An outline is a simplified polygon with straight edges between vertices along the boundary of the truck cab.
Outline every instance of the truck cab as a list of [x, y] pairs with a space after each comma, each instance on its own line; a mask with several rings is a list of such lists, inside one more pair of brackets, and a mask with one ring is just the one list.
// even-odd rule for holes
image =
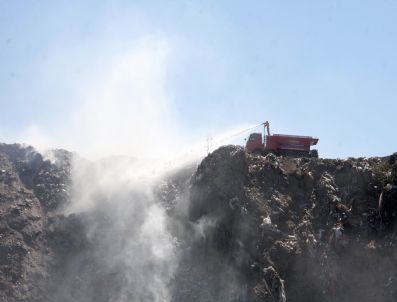
[[248, 150], [252, 152], [258, 151], [262, 151], [264, 148], [263, 142], [262, 135], [261, 133], [251, 133], [248, 138], [246, 144], [247, 151]]

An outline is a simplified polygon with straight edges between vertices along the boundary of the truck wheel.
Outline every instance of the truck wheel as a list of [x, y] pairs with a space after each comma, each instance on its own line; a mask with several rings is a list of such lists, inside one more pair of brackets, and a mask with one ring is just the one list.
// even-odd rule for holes
[[256, 155], [262, 155], [263, 150], [259, 149], [254, 149], [251, 153], [251, 154]]
[[318, 158], [319, 157], [318, 154], [318, 150], [314, 149], [309, 152], [309, 156], [313, 158]]

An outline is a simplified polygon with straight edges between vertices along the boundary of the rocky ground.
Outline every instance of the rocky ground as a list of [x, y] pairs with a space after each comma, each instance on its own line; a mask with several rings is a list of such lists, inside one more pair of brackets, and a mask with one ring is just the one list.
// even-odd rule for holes
[[[62, 160], [63, 165], [51, 164], [48, 160], [44, 161], [42, 156], [30, 147], [22, 147], [18, 145], [11, 145], [1, 144], [0, 149], [0, 301], [42, 301], [46, 294], [45, 289], [51, 277], [49, 272], [55, 258], [53, 247], [62, 239], [57, 235], [55, 239], [51, 235], [54, 220], [59, 218], [53, 211], [60, 208], [68, 202], [70, 185], [69, 184], [70, 167], [67, 161]], [[70, 156], [68, 152], [58, 151], [58, 156]], [[69, 229], [66, 236], [73, 236]]]
[[[0, 144], [0, 301], [18, 302], [27, 301], [119, 301], [201, 301], [397, 301], [397, 238], [396, 234], [397, 212], [397, 155], [381, 158], [317, 159], [264, 156], [247, 154], [242, 147], [225, 146], [208, 155], [199, 166], [190, 166], [166, 175], [152, 186], [151, 202], [165, 211], [167, 233], [172, 239], [173, 265], [171, 269], [162, 259], [163, 255], [155, 250], [156, 260], [141, 263], [144, 256], [155, 247], [166, 253], [154, 243], [145, 247], [146, 241], [157, 240], [169, 244], [163, 237], [144, 237], [133, 229], [144, 210], [146, 193], [138, 195], [128, 190], [117, 195], [129, 196], [132, 201], [139, 199], [140, 206], [125, 210], [121, 207], [115, 215], [106, 205], [74, 214], [65, 214], [73, 192], [71, 180], [73, 154], [62, 150], [56, 150], [44, 156], [28, 146]], [[125, 253], [127, 243], [141, 254]], [[154, 289], [165, 285], [165, 289], [158, 295]], [[146, 228], [148, 223], [143, 222], [138, 226]], [[134, 270], [134, 266], [140, 266], [141, 270]], [[128, 269], [134, 274], [125, 274]]]
[[204, 218], [215, 221], [206, 231], [204, 252], [208, 249], [210, 255], [215, 250], [223, 256], [218, 258], [233, 267], [245, 278], [244, 297], [240, 301], [397, 301], [397, 277], [396, 273], [397, 255], [396, 217], [397, 213], [397, 167], [396, 156], [385, 158], [363, 158], [342, 160], [295, 158], [278, 158], [272, 155], [264, 157], [246, 154], [242, 148], [230, 146], [221, 148], [207, 157], [201, 164], [192, 180], [190, 195], [190, 219], [195, 222]]

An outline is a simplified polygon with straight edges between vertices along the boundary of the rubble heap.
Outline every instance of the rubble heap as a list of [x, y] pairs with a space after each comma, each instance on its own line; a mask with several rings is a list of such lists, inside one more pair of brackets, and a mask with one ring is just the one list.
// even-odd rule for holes
[[32, 148], [16, 144], [10, 145], [0, 144], [0, 301], [43, 301], [46, 295], [45, 288], [51, 276], [48, 274], [52, 259], [51, 241], [48, 236], [52, 219], [56, 216], [54, 211], [67, 203], [69, 197], [70, 153], [63, 151], [54, 151], [54, 155], [62, 157], [58, 165], [52, 164]]
[[[153, 187], [153, 195], [167, 214], [167, 227], [174, 238], [178, 262], [174, 274], [167, 285], [169, 292], [166, 300], [175, 302], [288, 301], [397, 301], [397, 154], [383, 158], [324, 159], [277, 157], [271, 154], [265, 156], [249, 154], [239, 146], [224, 146], [210, 154], [198, 166], [190, 166], [168, 175]], [[134, 301], [134, 290], [121, 292], [123, 284], [134, 285], [134, 279], [127, 280], [121, 272], [126, 270], [117, 252], [119, 248], [125, 249], [123, 236], [139, 236], [139, 230], [133, 230], [134, 222], [142, 219], [141, 214], [135, 212], [143, 209], [145, 202], [141, 200], [132, 217], [124, 217], [119, 213], [131, 213], [120, 208], [116, 217], [123, 217], [128, 221], [115, 221], [106, 204], [79, 214], [66, 215], [63, 211], [70, 201], [72, 190], [71, 178], [72, 154], [63, 150], [57, 150], [44, 156], [30, 147], [0, 144], [0, 302], [53, 301]], [[149, 294], [135, 298], [141, 301], [154, 301]], [[103, 251], [111, 252], [115, 259], [103, 259]], [[132, 257], [130, 263], [139, 263], [133, 255], [125, 254]], [[135, 197], [128, 191], [116, 193]], [[153, 268], [148, 261], [148, 277]], [[109, 266], [110, 260], [115, 260], [116, 266]]]
[[397, 155], [386, 158], [352, 158], [341, 160], [277, 157], [271, 154], [264, 156], [248, 154], [241, 147], [225, 146], [209, 155], [200, 165], [192, 181], [189, 215], [191, 220], [195, 222], [206, 220], [212, 221], [211, 227], [207, 227], [202, 251], [210, 257], [214, 249], [223, 256], [217, 258], [245, 276], [246, 290], [243, 297], [234, 301], [397, 301], [397, 238], [396, 234], [397, 212]]

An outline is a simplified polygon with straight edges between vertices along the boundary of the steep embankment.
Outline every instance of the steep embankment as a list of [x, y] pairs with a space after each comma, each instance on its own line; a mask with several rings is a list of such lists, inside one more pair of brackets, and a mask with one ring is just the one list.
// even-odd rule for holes
[[[0, 144], [0, 301], [42, 301], [47, 295], [46, 291], [47, 285], [51, 279], [49, 272], [55, 258], [52, 247], [61, 240], [61, 236], [51, 237], [53, 220], [58, 218], [54, 211], [67, 204], [69, 197], [69, 180], [70, 170], [69, 161], [62, 159], [70, 157], [69, 153], [62, 151], [57, 152], [58, 158], [62, 161], [62, 165], [52, 164], [48, 161], [44, 161], [41, 155], [32, 148], [24, 148], [18, 145], [10, 145]], [[73, 229], [68, 229], [65, 234], [73, 237]]]
[[[397, 211], [397, 157], [335, 160], [249, 155], [242, 148], [233, 146], [222, 147], [205, 158], [199, 166], [173, 172], [149, 184], [117, 180], [118, 172], [125, 177], [125, 171], [116, 168], [106, 177], [97, 177], [111, 170], [108, 162], [104, 170], [88, 163], [78, 184], [71, 184], [71, 153], [59, 150], [52, 153], [53, 161], [48, 161], [31, 148], [2, 144], [0, 148], [0, 301], [118, 301], [201, 301], [397, 301], [397, 238], [396, 233]], [[79, 214], [63, 215], [62, 211], [76, 195], [76, 187], [95, 202]], [[111, 188], [104, 189], [110, 180]]]
[[190, 200], [190, 219], [197, 221], [204, 219], [213, 221], [207, 230], [205, 246], [209, 247], [210, 255], [215, 250], [221, 262], [226, 262], [245, 278], [246, 284], [243, 301], [284, 301], [286, 295], [287, 301], [395, 301], [397, 297], [397, 238], [396, 234], [397, 208], [397, 169], [396, 156], [385, 158], [364, 158], [341, 160], [297, 158], [278, 158], [272, 155], [264, 157], [245, 154], [243, 149], [230, 146], [221, 148], [206, 158], [199, 167], [192, 181]]

